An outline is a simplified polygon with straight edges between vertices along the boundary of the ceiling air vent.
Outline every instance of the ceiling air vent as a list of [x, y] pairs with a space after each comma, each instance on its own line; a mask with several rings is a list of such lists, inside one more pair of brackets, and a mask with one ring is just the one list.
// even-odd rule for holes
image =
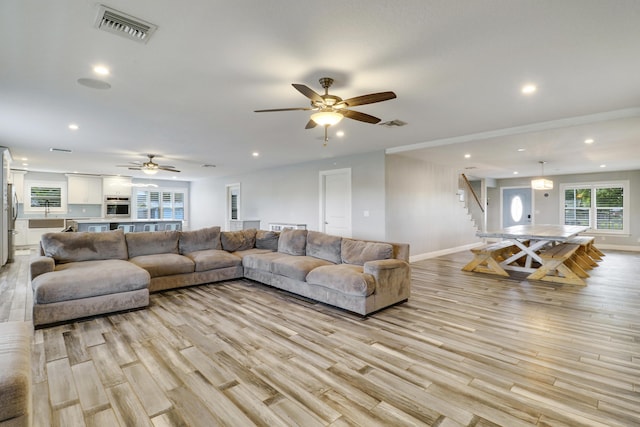
[[380, 123], [381, 126], [392, 128], [390, 127], [399, 127], [407, 125], [407, 122], [402, 121], [398, 119], [397, 119], [389, 121]]
[[96, 28], [142, 43], [146, 43], [157, 28], [155, 25], [103, 5], [101, 5], [98, 11], [98, 15], [95, 24]]

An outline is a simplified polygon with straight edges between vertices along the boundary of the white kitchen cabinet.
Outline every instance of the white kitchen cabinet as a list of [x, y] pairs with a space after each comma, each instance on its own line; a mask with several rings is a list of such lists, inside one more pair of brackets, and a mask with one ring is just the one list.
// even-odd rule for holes
[[111, 177], [103, 177], [103, 192], [104, 196], [114, 195], [131, 197], [132, 191], [131, 181], [131, 177], [109, 176]]
[[13, 185], [14, 191], [18, 198], [18, 203], [24, 203], [24, 178], [27, 171], [11, 171], [11, 177], [10, 181]]
[[14, 236], [14, 246], [24, 246], [28, 245], [28, 220], [24, 219], [16, 219], [15, 224], [15, 230], [16, 234]]
[[75, 175], [68, 175], [68, 204], [102, 204], [103, 202], [102, 194], [103, 184], [102, 177]]

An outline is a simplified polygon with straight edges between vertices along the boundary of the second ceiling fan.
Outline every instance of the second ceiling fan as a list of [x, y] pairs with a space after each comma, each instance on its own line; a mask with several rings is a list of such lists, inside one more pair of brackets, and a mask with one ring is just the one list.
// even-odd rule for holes
[[373, 124], [377, 124], [381, 119], [371, 115], [348, 109], [351, 107], [384, 101], [396, 98], [396, 93], [389, 91], [369, 94], [346, 99], [344, 100], [337, 96], [328, 94], [329, 87], [333, 84], [334, 80], [328, 77], [318, 79], [325, 92], [322, 96], [304, 84], [292, 84], [292, 86], [305, 96], [310, 99], [310, 107], [302, 107], [271, 109], [254, 110], [254, 112], [270, 112], [303, 110], [304, 111], [316, 111], [307, 123], [304, 129], [310, 129], [319, 125], [324, 126], [325, 130], [324, 145], [328, 142], [327, 131], [328, 127], [336, 124], [341, 121], [344, 117], [355, 120]]

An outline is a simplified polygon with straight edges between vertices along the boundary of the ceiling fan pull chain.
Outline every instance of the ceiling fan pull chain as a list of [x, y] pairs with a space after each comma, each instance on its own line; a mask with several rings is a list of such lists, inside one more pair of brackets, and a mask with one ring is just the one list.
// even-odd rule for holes
[[328, 130], [329, 126], [328, 124], [324, 126], [324, 142], [325, 143], [322, 145], [326, 147], [328, 142]]

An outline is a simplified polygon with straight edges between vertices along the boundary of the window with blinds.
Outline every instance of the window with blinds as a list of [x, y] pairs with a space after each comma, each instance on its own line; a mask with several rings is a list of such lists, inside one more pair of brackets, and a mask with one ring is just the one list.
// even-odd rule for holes
[[184, 190], [174, 191], [176, 190], [157, 190], [153, 191], [147, 190], [139, 190], [136, 192], [135, 203], [136, 203], [135, 210], [137, 219], [156, 219], [185, 220], [185, 194]]
[[588, 226], [594, 231], [598, 231], [610, 233], [628, 233], [628, 204], [629, 194], [627, 190], [628, 182], [576, 184], [564, 184], [560, 187], [563, 200], [563, 217], [565, 225], [573, 225]]

